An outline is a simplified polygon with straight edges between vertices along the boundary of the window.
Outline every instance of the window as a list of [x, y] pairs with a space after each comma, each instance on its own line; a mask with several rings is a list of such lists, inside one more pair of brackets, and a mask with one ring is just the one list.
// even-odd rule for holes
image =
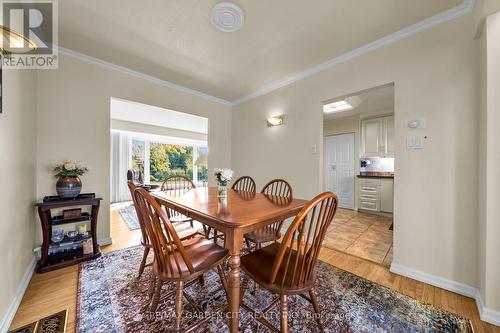
[[141, 140], [132, 139], [132, 152], [131, 169], [136, 170], [134, 171], [139, 171], [142, 177], [142, 179], [144, 179], [144, 175], [145, 153], [145, 141]]
[[206, 167], [199, 167], [194, 164], [201, 154], [209, 152], [207, 146], [198, 146], [186, 144], [176, 144], [161, 142], [156, 142], [152, 140], [146, 139], [133, 138], [131, 144], [131, 168], [140, 172], [145, 183], [160, 184], [168, 177], [174, 175], [181, 175], [186, 176], [201, 185], [202, 181], [206, 180], [207, 172]]
[[187, 146], [158, 143], [151, 143], [150, 148], [150, 181], [153, 183], [161, 183], [168, 177], [172, 175], [181, 175], [186, 176], [191, 179], [193, 179], [193, 146]]

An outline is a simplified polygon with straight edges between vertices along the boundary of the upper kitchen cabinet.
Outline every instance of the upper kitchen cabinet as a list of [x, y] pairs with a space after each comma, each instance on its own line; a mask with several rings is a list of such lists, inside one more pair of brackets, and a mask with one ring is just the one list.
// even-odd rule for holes
[[361, 122], [361, 157], [372, 157], [376, 156], [387, 157], [394, 157], [394, 116], [392, 115], [388, 116], [374, 118], [364, 119]]

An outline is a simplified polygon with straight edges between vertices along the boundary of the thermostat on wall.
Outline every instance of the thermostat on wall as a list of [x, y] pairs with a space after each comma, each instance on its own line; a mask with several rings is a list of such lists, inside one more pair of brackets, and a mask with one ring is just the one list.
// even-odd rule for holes
[[422, 129], [426, 128], [426, 118], [422, 117], [421, 118], [417, 118], [408, 120], [407, 125], [408, 128], [413, 129]]

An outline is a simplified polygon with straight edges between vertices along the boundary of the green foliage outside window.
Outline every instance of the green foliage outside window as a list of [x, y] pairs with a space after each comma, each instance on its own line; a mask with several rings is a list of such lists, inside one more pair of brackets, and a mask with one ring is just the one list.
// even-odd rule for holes
[[193, 147], [168, 144], [155, 143], [151, 143], [150, 150], [150, 170], [151, 182], [161, 182], [171, 175], [185, 175], [192, 179], [193, 175], [192, 164], [193, 166]]

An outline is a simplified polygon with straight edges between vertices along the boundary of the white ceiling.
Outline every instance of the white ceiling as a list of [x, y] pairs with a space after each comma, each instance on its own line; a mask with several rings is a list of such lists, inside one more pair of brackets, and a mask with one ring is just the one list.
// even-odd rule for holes
[[[378, 87], [338, 98], [339, 99], [344, 99], [352, 96], [356, 96], [360, 98], [362, 102], [354, 109], [336, 113], [329, 113], [331, 114], [324, 113], [324, 120], [326, 121], [354, 115], [367, 116], [371, 116], [380, 114], [393, 113], [394, 111], [394, 85], [391, 84], [386, 86]], [[331, 101], [335, 101], [338, 99], [336, 98]]]
[[245, 24], [239, 32], [225, 33], [217, 30], [210, 22], [211, 9], [217, 0], [65, 0], [59, 2], [59, 44], [63, 47], [149, 75], [228, 100], [234, 100], [252, 93], [270, 83], [324, 62], [448, 10], [461, 4], [463, 0], [271, 0], [234, 0], [245, 11]]
[[115, 98], [111, 98], [111, 119], [121, 120], [138, 123], [163, 127], [199, 133], [208, 134], [208, 119], [206, 118], [185, 113], [162, 108]]

